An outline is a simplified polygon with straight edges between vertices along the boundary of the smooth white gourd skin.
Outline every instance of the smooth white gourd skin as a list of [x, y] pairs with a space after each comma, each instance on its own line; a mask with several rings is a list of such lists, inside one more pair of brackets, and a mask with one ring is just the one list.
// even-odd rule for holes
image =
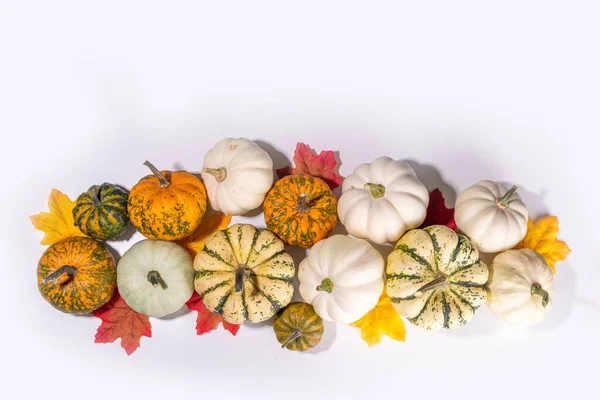
[[[261, 206], [267, 193], [273, 184], [273, 162], [269, 154], [252, 141], [241, 138], [235, 139], [227, 138], [220, 141], [211, 149], [206, 154], [201, 175], [205, 184], [210, 205], [216, 211], [229, 215], [242, 215]], [[225, 180], [219, 183], [214, 176], [204, 170], [206, 168], [216, 169], [225, 168], [227, 174]]]
[[[384, 285], [384, 260], [380, 253], [371, 246], [367, 241], [342, 235], [334, 235], [315, 244], [310, 251], [308, 257], [303, 260], [299, 267], [298, 276], [300, 283], [299, 290], [302, 297], [305, 301], [313, 305], [318, 315], [323, 319], [348, 324], [358, 320], [376, 306]], [[325, 278], [330, 278], [334, 289], [330, 292], [316, 290]]]
[[[194, 288], [194, 271], [191, 257], [185, 249], [173, 242], [148, 240], [142, 240], [131, 247], [121, 258], [117, 267], [117, 285], [121, 296], [124, 300], [134, 311], [153, 317], [162, 317], [178, 311], [192, 295]], [[153, 270], [158, 271], [168, 287], [164, 289], [159, 285], [153, 286], [148, 279], [148, 273]]]
[[[425, 219], [429, 198], [428, 191], [418, 178], [412, 167], [405, 162], [385, 157], [379, 157], [370, 163], [359, 165], [352, 174], [345, 178], [342, 187], [342, 194], [338, 203], [338, 215], [341, 222], [350, 234], [356, 237], [368, 239], [375, 243], [395, 242], [407, 231], [421, 225]], [[385, 192], [381, 198], [374, 198], [371, 192], [364, 187], [368, 183], [376, 183], [384, 186]]]
[[491, 253], [503, 251], [514, 247], [525, 235], [527, 231], [528, 211], [518, 192], [514, 193], [508, 201], [508, 205], [504, 210], [496, 204], [497, 199], [505, 195], [511, 189], [500, 183], [486, 180], [477, 183], [460, 193], [457, 199], [455, 209], [455, 220], [458, 228], [472, 240], [482, 252]]
[[[552, 305], [552, 299], [554, 292], [553, 273], [541, 255], [530, 249], [507, 250], [496, 256], [492, 262], [490, 280], [488, 284], [488, 307], [496, 316], [511, 326], [523, 328], [537, 324], [544, 320]], [[541, 295], [531, 295], [531, 286], [537, 282], [549, 295], [549, 303], [543, 307]]]

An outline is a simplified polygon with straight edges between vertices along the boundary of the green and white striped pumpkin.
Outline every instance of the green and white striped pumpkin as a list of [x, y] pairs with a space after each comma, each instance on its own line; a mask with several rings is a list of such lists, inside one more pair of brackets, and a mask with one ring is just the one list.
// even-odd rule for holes
[[235, 324], [240, 324], [247, 320], [255, 323], [267, 320], [291, 301], [294, 290], [292, 280], [295, 274], [295, 267], [292, 257], [284, 251], [284, 243], [270, 231], [258, 229], [250, 224], [236, 224], [225, 230], [218, 231], [206, 240], [204, 250], [198, 253], [194, 261], [194, 267], [196, 271], [195, 286], [197, 292], [203, 297], [204, 305], [212, 312], [222, 315], [226, 321]]
[[99, 240], [116, 240], [126, 230], [129, 220], [127, 209], [128, 196], [128, 192], [122, 188], [116, 185], [108, 183], [104, 183], [101, 185], [93, 185], [85, 192], [78, 196], [75, 206], [72, 211], [75, 224], [86, 235]]
[[389, 256], [386, 271], [387, 275], [386, 290], [398, 312], [418, 327], [434, 331], [444, 328], [455, 329], [471, 321], [477, 308], [486, 302], [486, 284], [489, 273], [488, 268], [479, 258], [479, 252], [475, 245], [466, 237], [445, 226], [436, 225], [421, 229], [415, 229], [408, 232], [397, 242], [395, 249]]

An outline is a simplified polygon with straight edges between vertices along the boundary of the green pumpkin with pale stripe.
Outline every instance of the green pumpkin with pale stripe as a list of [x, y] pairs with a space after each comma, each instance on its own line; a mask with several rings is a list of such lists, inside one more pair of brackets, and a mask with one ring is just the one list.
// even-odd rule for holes
[[291, 301], [294, 290], [292, 280], [295, 274], [295, 267], [292, 257], [284, 251], [284, 243], [270, 231], [258, 229], [250, 224], [236, 224], [225, 230], [215, 232], [211, 237], [206, 240], [204, 249], [198, 253], [194, 261], [194, 269], [196, 270], [195, 289], [203, 298], [204, 305], [212, 312], [219, 314], [229, 323], [240, 324], [247, 320], [255, 323], [267, 320]]
[[102, 240], [116, 240], [126, 230], [129, 220], [127, 210], [128, 192], [119, 186], [108, 183], [104, 183], [101, 185], [95, 185], [91, 187], [77, 198], [73, 211], [74, 222], [84, 234], [95, 239]]
[[486, 302], [486, 285], [489, 274], [488, 267], [480, 260], [478, 249], [468, 238], [445, 226], [435, 225], [422, 229], [415, 229], [408, 232], [398, 241], [393, 252], [389, 255], [386, 270], [387, 277], [386, 290], [398, 312], [418, 327], [434, 331], [444, 328], [453, 329], [458, 328], [471, 321], [477, 308]]

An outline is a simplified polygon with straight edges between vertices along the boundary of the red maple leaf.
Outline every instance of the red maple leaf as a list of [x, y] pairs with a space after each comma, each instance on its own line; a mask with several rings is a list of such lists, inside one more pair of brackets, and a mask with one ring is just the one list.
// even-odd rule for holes
[[98, 328], [95, 337], [95, 343], [111, 343], [121, 337], [121, 347], [123, 347], [129, 356], [140, 346], [140, 340], [142, 336], [151, 337], [151, 325], [148, 316], [136, 312], [129, 307], [116, 291], [115, 294], [111, 300], [103, 306], [93, 312], [94, 316], [102, 320], [101, 324]]
[[189, 309], [198, 311], [198, 315], [196, 325], [197, 334], [202, 335], [216, 329], [219, 323], [222, 323], [223, 327], [235, 336], [239, 329], [240, 325], [232, 324], [225, 321], [220, 315], [210, 312], [203, 303], [202, 297], [198, 293], [194, 292], [191, 297], [186, 303], [186, 305]]
[[280, 178], [289, 175], [297, 175], [306, 174], [321, 178], [329, 185], [332, 190], [338, 187], [341, 183], [343, 178], [335, 172], [337, 165], [333, 150], [324, 150], [317, 156], [308, 146], [303, 143], [299, 142], [295, 150], [293, 159], [295, 164], [294, 168], [288, 166], [275, 170]]
[[444, 225], [456, 231], [457, 227], [454, 218], [454, 208], [446, 208], [445, 204], [445, 200], [441, 191], [436, 188], [428, 194], [430, 198], [426, 214], [425, 222], [419, 227], [422, 228], [433, 225]]

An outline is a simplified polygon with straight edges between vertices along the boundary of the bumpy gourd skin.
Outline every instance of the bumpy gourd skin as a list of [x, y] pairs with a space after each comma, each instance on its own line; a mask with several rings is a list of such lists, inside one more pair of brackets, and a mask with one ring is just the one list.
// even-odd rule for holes
[[289, 245], [303, 248], [307, 248], [325, 237], [334, 229], [337, 222], [337, 199], [327, 184], [319, 178], [307, 175], [292, 175], [280, 179], [268, 193], [264, 203], [264, 212], [267, 228]]
[[115, 240], [124, 232], [127, 227], [129, 220], [127, 210], [128, 192], [118, 186], [107, 183], [100, 185], [95, 185], [91, 187], [77, 198], [75, 206], [73, 210], [73, 216], [75, 223], [84, 234], [98, 240]]
[[[42, 256], [37, 266], [37, 277], [38, 287], [44, 299], [60, 311], [80, 315], [89, 313], [100, 307], [110, 300], [114, 293], [116, 285], [116, 271], [114, 259], [110, 253], [99, 241], [86, 237], [69, 237], [49, 247]], [[61, 268], [66, 266], [75, 268], [74, 274], [63, 273], [45, 283], [44, 282], [50, 275]]]
[[138, 231], [148, 238], [155, 240], [179, 240], [191, 234], [199, 225], [206, 210], [207, 203], [206, 196], [206, 191], [202, 182], [196, 176], [184, 171], [160, 171], [169, 183], [169, 187], [162, 187], [157, 177], [150, 175], [143, 178], [132, 188], [129, 195], [128, 206], [129, 218]]

